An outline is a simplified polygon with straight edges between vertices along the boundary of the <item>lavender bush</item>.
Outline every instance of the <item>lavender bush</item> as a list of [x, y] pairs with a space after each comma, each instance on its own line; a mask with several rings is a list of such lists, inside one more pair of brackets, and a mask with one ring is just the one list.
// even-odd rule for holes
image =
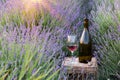
[[[51, 2], [46, 0], [41, 3], [36, 3], [32, 1], [34, 0], [29, 1], [29, 2], [25, 0], [8, 0], [4, 3], [1, 3], [1, 19], [0, 19], [1, 21], [0, 22], [2, 26], [13, 24], [16, 26], [25, 25], [26, 25], [27, 28], [28, 26], [31, 27], [35, 25], [36, 26], [38, 26], [40, 24], [41, 26], [41, 23], [43, 27], [49, 26], [50, 27], [54, 27], [58, 25], [59, 25], [60, 21], [53, 17], [49, 14], [52, 9], [53, 9], [50, 3]], [[49, 8], [50, 6], [50, 10]]]
[[[56, 28], [54, 32], [54, 30], [41, 30], [41, 27], [33, 27], [33, 28], [30, 32], [30, 28], [25, 28], [25, 26], [21, 26], [20, 28], [11, 26], [9, 26], [8, 32], [6, 27], [4, 29], [0, 38], [1, 45], [0, 46], [0, 78], [4, 80], [4, 79], [9, 80], [13, 79], [14, 80], [21, 80], [23, 79], [34, 80], [32, 79], [37, 80], [41, 79], [44, 80], [50, 80], [58, 77], [58, 75], [57, 75], [59, 72], [60, 66], [58, 66], [58, 62], [59, 64], [61, 60], [61, 55], [63, 55], [61, 50], [62, 45], [58, 40], [62, 37], [60, 36], [59, 35], [61, 30], [57, 30], [56, 32]], [[55, 36], [56, 35], [58, 36]], [[60, 56], [57, 56], [58, 55]]]
[[118, 80], [120, 79], [120, 75], [119, 71], [120, 69], [120, 65], [118, 64], [120, 60], [120, 52], [119, 48], [120, 46], [119, 42], [120, 44], [120, 40], [119, 25], [120, 25], [119, 22], [119, 16], [118, 14], [120, 10], [119, 7], [119, 0], [103, 0], [99, 2], [96, 1], [97, 9], [97, 10], [95, 13], [94, 11], [92, 12], [93, 18], [95, 22], [95, 29], [93, 33], [95, 33], [94, 38], [94, 42], [96, 43], [95, 48], [96, 46], [96, 51], [94, 51], [96, 57], [97, 57], [99, 65], [99, 79], [102, 80], [110, 79], [111, 80]]
[[[47, 3], [45, 3], [47, 7], [44, 6], [39, 4], [38, 5], [34, 4], [31, 4], [32, 8], [29, 9], [28, 5], [25, 5], [25, 2], [22, 2], [22, 0], [7, 0], [4, 2], [3, 0], [0, 6], [1, 6], [0, 13], [1, 11], [0, 18], [0, 26], [1, 30], [0, 35], [1, 40], [0, 38], [1, 47], [0, 45], [1, 53], [0, 59], [1, 61], [1, 65], [0, 67], [1, 73], [0, 75], [1, 79], [8, 79], [6, 80], [15, 79], [20, 79], [18, 80], [25, 79], [31, 80], [35, 79], [52, 80], [50, 79], [56, 80], [61, 78], [61, 75], [58, 74], [62, 59], [63, 56], [64, 58], [64, 53], [61, 48], [63, 47], [63, 40], [66, 36], [68, 33], [73, 32], [77, 33], [77, 28], [81, 23], [81, 22], [78, 17], [80, 16], [79, 13], [79, 7], [76, 12], [72, 11], [76, 15], [72, 15], [70, 11], [66, 9], [64, 11], [64, 7], [63, 4], [54, 4], [50, 1], [44, 1]], [[75, 1], [74, 3], [73, 10], [76, 10], [76, 6], [78, 5]], [[58, 71], [53, 74], [51, 74], [55, 71]], [[65, 15], [68, 13], [69, 11], [69, 15]], [[70, 14], [72, 18], [69, 18]], [[78, 25], [74, 25], [75, 22]], [[27, 8], [25, 7], [23, 6], [27, 6]], [[75, 13], [78, 12], [77, 14]]]
[[[20, 80], [24, 79], [31, 80], [58, 80], [62, 77], [66, 80], [68, 75], [66, 75], [66, 70], [62, 71], [62, 74], [60, 71], [61, 67], [61, 62], [67, 52], [61, 50], [65, 49], [65, 40], [67, 35], [71, 33], [74, 33], [78, 35], [78, 40], [81, 35], [81, 34], [83, 27], [82, 22], [84, 18], [84, 17], [88, 17], [90, 20], [90, 32], [92, 36], [95, 49], [93, 54], [97, 57], [99, 66], [99, 80], [105, 80], [109, 78], [114, 80], [115, 79], [119, 79], [120, 77], [119, 69], [120, 67], [119, 62], [120, 64], [120, 49], [119, 51], [120, 43], [120, 23], [120, 14], [119, 16], [120, 11], [119, 0], [63, 0], [45, 0], [41, 2], [34, 2], [34, 0], [30, 0], [29, 2], [26, 0], [0, 0], [0, 79], [12, 80]], [[94, 78], [89, 78], [89, 76], [88, 76], [87, 80], [91, 80]]]
[[[26, 79], [31, 80], [40, 80], [38, 79], [47, 80], [56, 79], [59, 77], [58, 73], [59, 73], [61, 58], [61, 56], [65, 54], [63, 53], [62, 51], [61, 48], [63, 44], [62, 41], [63, 40], [62, 38], [63, 28], [59, 28], [59, 27], [54, 28], [59, 22], [54, 18], [53, 18], [47, 13], [48, 11], [42, 7], [42, 11], [38, 12], [37, 11], [31, 12], [29, 12], [32, 9], [28, 10], [28, 14], [24, 9], [21, 1], [8, 0], [10, 1], [2, 2], [1, 4], [2, 8], [0, 10], [1, 11], [0, 18], [0, 29], [1, 27], [0, 36], [0, 79], [11, 80], [11, 79], [18, 80]], [[37, 14], [33, 14], [37, 12]], [[62, 53], [64, 54], [62, 54], [59, 53]]]

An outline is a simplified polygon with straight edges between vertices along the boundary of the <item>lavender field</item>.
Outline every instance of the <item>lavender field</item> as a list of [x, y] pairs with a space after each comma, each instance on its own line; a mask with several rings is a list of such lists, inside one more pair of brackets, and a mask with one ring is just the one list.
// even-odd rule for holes
[[[120, 80], [120, 0], [0, 0], [0, 80], [61, 80], [62, 77], [64, 79], [62, 80], [67, 80], [67, 78], [66, 69], [63, 70], [63, 66], [61, 64], [64, 58], [64, 57], [69, 55], [69, 53], [65, 46], [67, 46], [65, 44], [66, 38], [68, 34], [73, 33], [77, 34], [78, 38], [80, 38], [83, 28], [83, 20], [86, 16], [87, 17], [89, 18], [90, 22], [89, 30], [92, 37], [93, 43], [93, 53], [96, 58], [97, 58], [98, 66], [98, 80]], [[94, 78], [90, 77], [88, 77], [84, 80], [94, 80]], [[77, 55], [77, 51], [76, 54], [74, 55]]]

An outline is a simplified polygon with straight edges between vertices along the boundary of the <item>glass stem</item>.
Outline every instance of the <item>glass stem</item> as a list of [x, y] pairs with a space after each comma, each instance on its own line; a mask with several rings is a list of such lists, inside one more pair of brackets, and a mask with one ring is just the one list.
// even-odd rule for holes
[[72, 55], [72, 62], [74, 62], [73, 59], [73, 57], [74, 59], [73, 54], [75, 52], [71, 51]]

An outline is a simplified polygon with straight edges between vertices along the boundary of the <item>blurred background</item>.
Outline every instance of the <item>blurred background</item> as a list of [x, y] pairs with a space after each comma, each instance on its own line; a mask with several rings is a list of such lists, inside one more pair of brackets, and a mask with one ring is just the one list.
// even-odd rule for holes
[[[115, 80], [119, 80], [120, 78], [120, 72], [119, 74], [120, 68], [120, 25], [120, 0], [28, 0], [0, 0], [0, 80], [56, 80], [60, 80], [61, 77], [64, 77], [64, 80], [66, 80], [66, 76], [64, 75], [65, 71], [62, 74], [60, 71], [62, 67], [61, 64], [62, 61], [65, 56], [69, 56], [71, 55], [69, 51], [66, 49], [65, 41], [66, 43], [66, 36], [71, 33], [74, 33], [78, 35], [78, 41], [80, 37], [83, 29], [83, 20], [86, 16], [90, 21], [90, 25], [89, 30], [92, 37], [93, 43], [93, 53], [96, 58], [97, 58], [98, 64], [98, 71], [99, 75], [98, 80], [108, 80], [106, 79]], [[78, 54], [76, 50], [75, 56], [79, 55]], [[86, 80], [94, 80], [90, 78]]]

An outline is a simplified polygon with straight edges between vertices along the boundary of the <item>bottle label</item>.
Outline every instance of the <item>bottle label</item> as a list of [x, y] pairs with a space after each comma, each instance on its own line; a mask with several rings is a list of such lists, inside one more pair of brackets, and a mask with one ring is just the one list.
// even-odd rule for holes
[[89, 42], [89, 34], [87, 29], [85, 28], [84, 28], [80, 41], [81, 44], [88, 44]]
[[90, 61], [92, 57], [91, 55], [89, 56], [79, 56], [79, 61]]

